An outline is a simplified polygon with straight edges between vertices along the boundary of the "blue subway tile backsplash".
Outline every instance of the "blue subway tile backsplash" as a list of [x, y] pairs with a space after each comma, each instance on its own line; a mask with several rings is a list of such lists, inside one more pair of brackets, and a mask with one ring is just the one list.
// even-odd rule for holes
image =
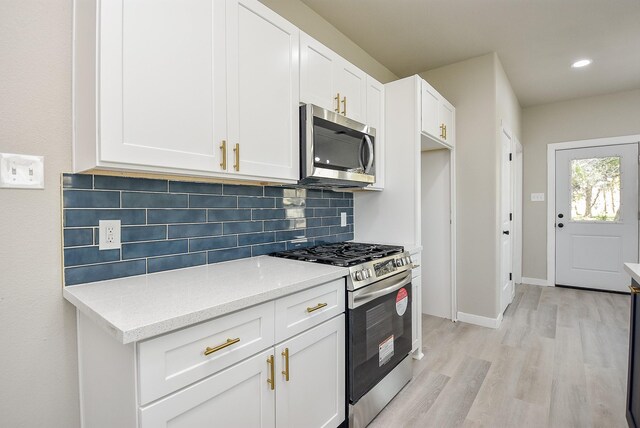
[[[165, 180], [74, 174], [64, 174], [63, 179], [63, 233], [65, 286], [221, 262], [325, 243], [352, 240], [354, 235], [353, 214], [353, 194], [346, 192], [334, 192], [329, 190], [171, 181]], [[99, 220], [122, 220], [122, 250], [99, 250]], [[347, 226], [340, 226], [340, 213], [347, 213]]]

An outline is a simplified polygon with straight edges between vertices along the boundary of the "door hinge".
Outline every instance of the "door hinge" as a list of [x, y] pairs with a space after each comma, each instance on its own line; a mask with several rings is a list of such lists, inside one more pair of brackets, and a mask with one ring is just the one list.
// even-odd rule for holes
[[512, 153], [509, 153], [509, 161], [512, 161]]
[[511, 212], [509, 215], [509, 220], [512, 221], [513, 221], [513, 215]]
[[512, 273], [509, 273], [509, 280], [512, 281]]

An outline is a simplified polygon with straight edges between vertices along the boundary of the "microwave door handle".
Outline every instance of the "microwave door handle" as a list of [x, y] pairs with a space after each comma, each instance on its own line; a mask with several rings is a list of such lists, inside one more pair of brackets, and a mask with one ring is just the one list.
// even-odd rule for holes
[[368, 149], [369, 151], [368, 161], [366, 166], [364, 169], [364, 173], [369, 173], [374, 161], [374, 155], [375, 157], [373, 144], [369, 135], [365, 134], [364, 136], [364, 140], [366, 140]]
[[373, 300], [381, 296], [386, 295], [398, 290], [403, 287], [411, 283], [412, 277], [411, 271], [404, 278], [390, 286], [382, 289], [370, 292], [363, 292], [362, 294], [358, 294], [354, 296], [354, 309]]

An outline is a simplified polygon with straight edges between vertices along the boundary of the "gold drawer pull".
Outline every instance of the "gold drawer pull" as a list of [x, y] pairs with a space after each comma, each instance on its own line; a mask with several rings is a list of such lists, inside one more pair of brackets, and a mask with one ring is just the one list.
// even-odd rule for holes
[[285, 370], [281, 372], [285, 377], [285, 381], [289, 381], [289, 350], [290, 349], [286, 348], [285, 349], [281, 354], [285, 359]]
[[333, 110], [337, 113], [340, 114], [340, 93], [338, 92], [336, 97], [333, 99], [336, 100], [337, 108]]
[[347, 110], [347, 101], [346, 96], [344, 96], [342, 101], [343, 105], [343, 110], [342, 114], [345, 116], [346, 116]]
[[640, 287], [637, 287], [633, 285], [630, 285], [629, 287], [631, 294], [640, 294]]
[[212, 348], [208, 346], [204, 352], [204, 355], [207, 356], [218, 351], [230, 346], [240, 341], [240, 338], [237, 338], [233, 339], [229, 339], [224, 343], [220, 345], [216, 346]]
[[267, 360], [267, 364], [269, 365], [270, 369], [270, 377], [271, 378], [267, 379], [267, 383], [270, 385], [270, 389], [273, 390], [275, 389], [275, 382], [274, 361], [274, 355], [270, 355], [268, 359]]
[[320, 309], [328, 305], [327, 303], [320, 303], [313, 307], [307, 307], [307, 312], [310, 313]]

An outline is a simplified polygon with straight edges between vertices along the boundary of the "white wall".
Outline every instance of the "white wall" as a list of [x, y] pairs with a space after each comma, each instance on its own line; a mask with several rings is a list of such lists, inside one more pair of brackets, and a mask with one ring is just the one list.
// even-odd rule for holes
[[[61, 290], [60, 173], [71, 170], [71, 70], [72, 0], [0, 0], [0, 137], [0, 152], [45, 155], [46, 190], [0, 190], [0, 345], [0, 427], [78, 427], [79, 419], [75, 310], [62, 297]], [[315, 37], [335, 44], [334, 49], [383, 82], [394, 79], [394, 75], [319, 17], [304, 11], [308, 9], [297, 0], [292, 0], [281, 8], [305, 13], [294, 13], [286, 17]]]
[[71, 1], [33, 0], [11, 1], [0, 1], [0, 141], [0, 152], [22, 153], [45, 156], [45, 190], [0, 190], [0, 316], [0, 427], [73, 427], [79, 425], [78, 388], [74, 307], [62, 299], [61, 285], [60, 173], [71, 167]]
[[523, 136], [522, 140], [524, 156], [523, 274], [522, 276], [539, 279], [546, 279], [547, 274], [546, 257], [546, 228], [547, 202], [530, 202], [530, 193], [546, 193], [547, 185], [547, 144], [552, 143], [616, 136], [640, 134], [640, 89], [636, 90], [585, 98], [526, 108], [523, 111]]

